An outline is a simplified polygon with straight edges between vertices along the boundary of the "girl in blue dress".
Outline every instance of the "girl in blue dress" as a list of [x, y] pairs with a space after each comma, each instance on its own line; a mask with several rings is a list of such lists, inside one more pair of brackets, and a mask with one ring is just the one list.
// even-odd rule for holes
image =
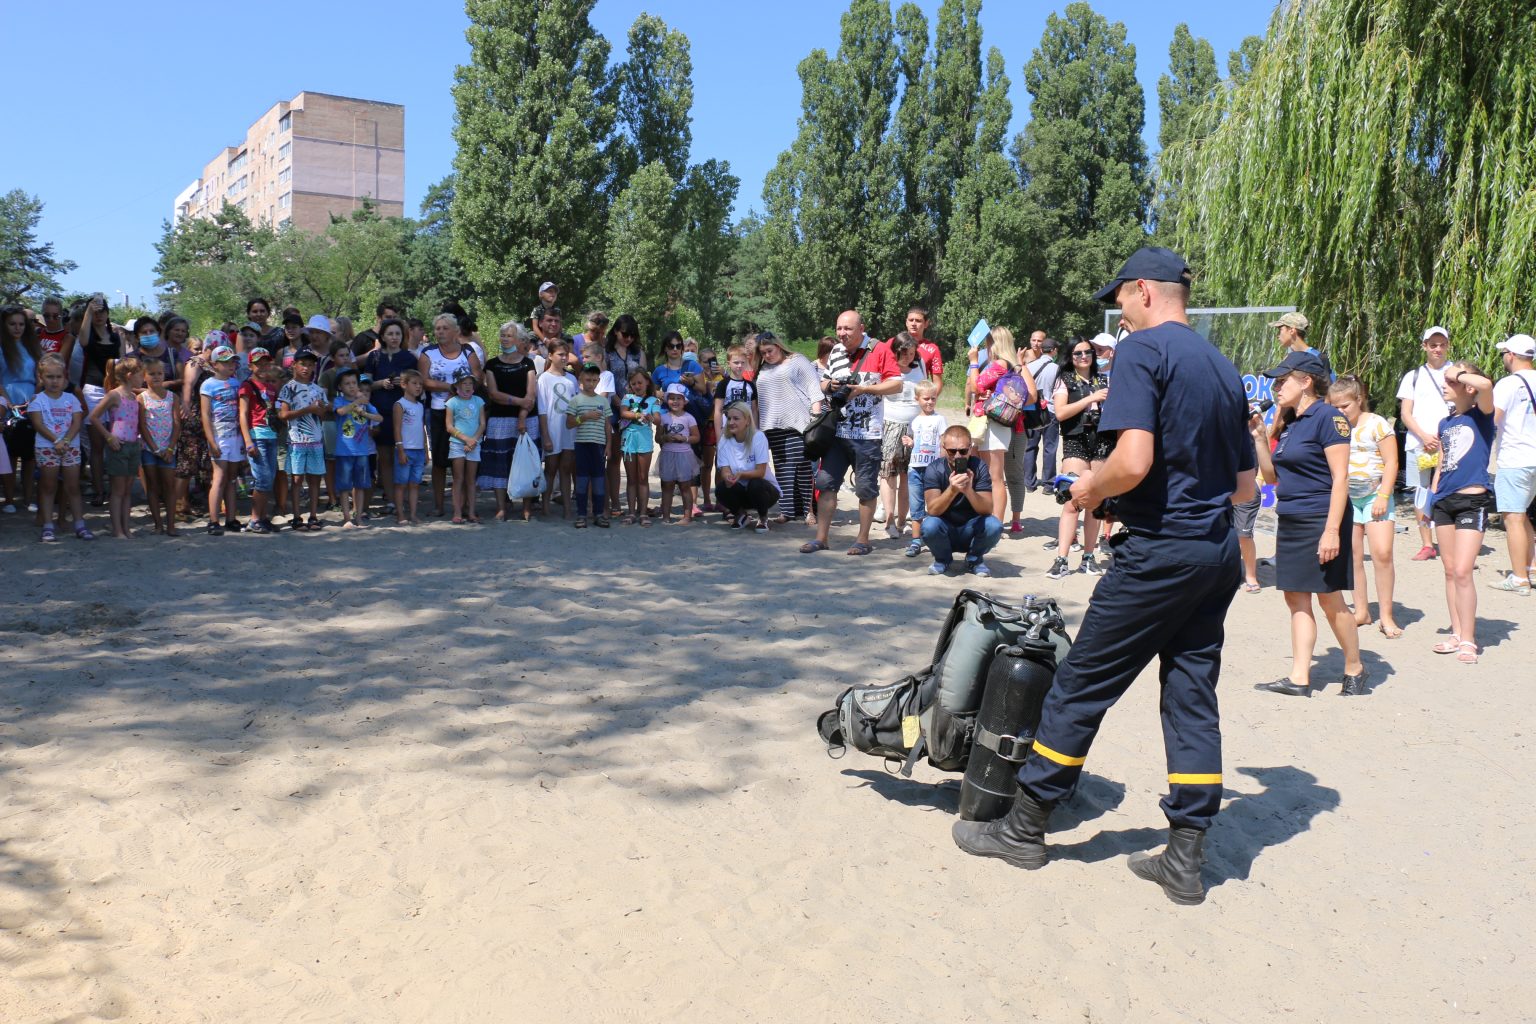
[[654, 429], [662, 411], [661, 403], [652, 393], [651, 377], [642, 367], [630, 372], [626, 392], [620, 402], [620, 416], [622, 423], [621, 446], [626, 475], [626, 492], [629, 509], [621, 521], [628, 526], [638, 521], [641, 526], [650, 526], [651, 519], [648, 513], [650, 468], [654, 449]]

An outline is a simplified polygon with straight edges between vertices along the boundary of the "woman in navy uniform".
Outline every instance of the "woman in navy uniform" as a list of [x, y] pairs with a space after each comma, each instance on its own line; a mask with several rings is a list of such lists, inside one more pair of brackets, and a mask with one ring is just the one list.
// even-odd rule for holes
[[1160, 855], [1134, 854], [1128, 866], [1140, 877], [1158, 883], [1175, 903], [1200, 903], [1206, 894], [1200, 877], [1204, 834], [1219, 808], [1222, 793], [1220, 724], [1216, 696], [1226, 613], [1242, 577], [1231, 502], [1251, 500], [1256, 491], [1254, 447], [1246, 429], [1247, 405], [1240, 377], [1232, 363], [1187, 324], [1190, 270], [1182, 258], [1165, 248], [1143, 248], [1131, 256], [1116, 279], [1094, 297], [1120, 305], [1129, 334], [1117, 346], [1113, 386], [1102, 408], [1099, 431], [1116, 433], [1114, 446], [1101, 468], [1082, 475], [1070, 490], [1074, 505], [1091, 510], [1112, 496], [1124, 530], [1110, 541], [1116, 556], [1094, 592], [1071, 652], [1061, 664], [1045, 701], [1031, 753], [1018, 774], [1019, 789], [1009, 814], [996, 822], [957, 822], [951, 831], [960, 849], [1030, 869], [1044, 865], [1047, 854], [1044, 839], [1049, 812], [1075, 786], [1103, 716], [1154, 658], [1160, 660], [1160, 700], [1170, 792], [1161, 805], [1170, 827], [1167, 849]]
[[1344, 598], [1353, 588], [1352, 528], [1346, 528], [1350, 427], [1344, 415], [1323, 400], [1329, 385], [1328, 368], [1310, 352], [1293, 352], [1264, 375], [1273, 379], [1279, 438], [1271, 455], [1263, 422], [1253, 421], [1260, 470], [1266, 483], [1277, 483], [1278, 517], [1275, 560], [1277, 588], [1283, 592], [1290, 613], [1293, 660], [1291, 675], [1257, 686], [1264, 691], [1303, 697], [1311, 695], [1310, 669], [1317, 633], [1312, 604], [1314, 595], [1344, 653], [1343, 696], [1367, 694], [1365, 670], [1361, 660], [1357, 623]]

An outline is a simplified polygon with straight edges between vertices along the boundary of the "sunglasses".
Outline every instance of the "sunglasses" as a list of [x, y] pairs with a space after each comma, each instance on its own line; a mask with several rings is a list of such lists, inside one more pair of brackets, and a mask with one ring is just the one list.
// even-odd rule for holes
[[950, 448], [945, 448], [945, 452], [950, 455], [964, 455], [969, 453], [970, 449], [969, 447], [956, 449]]
[[669, 343], [666, 347], [667, 350], [680, 350], [683, 348], [683, 344]]
[[1076, 351], [1072, 353], [1073, 358], [1090, 358], [1094, 356], [1094, 352], [1090, 349], [1085, 351]]

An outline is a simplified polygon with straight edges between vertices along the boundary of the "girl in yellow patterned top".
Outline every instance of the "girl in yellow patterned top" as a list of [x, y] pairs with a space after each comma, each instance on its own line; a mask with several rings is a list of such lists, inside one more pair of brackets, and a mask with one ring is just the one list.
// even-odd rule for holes
[[1363, 565], [1365, 548], [1368, 542], [1377, 589], [1380, 620], [1379, 629], [1386, 638], [1395, 639], [1403, 633], [1395, 622], [1393, 595], [1395, 579], [1393, 556], [1395, 526], [1392, 516], [1392, 489], [1398, 473], [1398, 453], [1393, 429], [1383, 417], [1368, 411], [1365, 390], [1358, 377], [1347, 375], [1339, 377], [1330, 387], [1327, 401], [1343, 414], [1351, 426], [1349, 466], [1349, 499], [1353, 510], [1354, 552], [1354, 612], [1359, 625], [1372, 624]]

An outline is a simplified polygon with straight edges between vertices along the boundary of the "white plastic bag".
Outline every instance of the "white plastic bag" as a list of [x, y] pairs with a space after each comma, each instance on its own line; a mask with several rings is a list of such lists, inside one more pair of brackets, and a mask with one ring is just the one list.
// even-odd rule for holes
[[525, 499], [539, 496], [546, 490], [546, 483], [542, 467], [542, 457], [537, 443], [526, 432], [520, 438], [515, 449], [507, 485], [507, 494], [514, 499]]

